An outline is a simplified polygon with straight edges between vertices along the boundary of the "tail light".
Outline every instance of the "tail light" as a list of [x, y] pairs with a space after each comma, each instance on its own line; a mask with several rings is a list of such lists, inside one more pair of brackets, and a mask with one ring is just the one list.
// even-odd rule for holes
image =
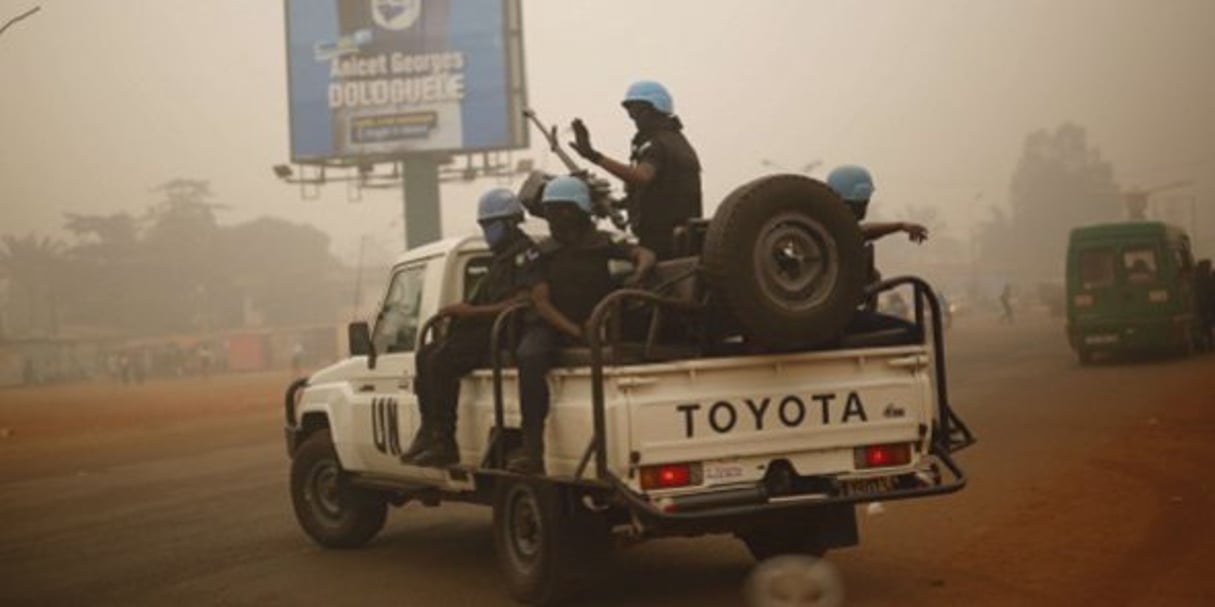
[[1090, 294], [1079, 294], [1074, 296], [1073, 302], [1076, 307], [1091, 307], [1093, 304], [1093, 296]]
[[1149, 291], [1148, 296], [1150, 303], [1166, 303], [1169, 299], [1169, 294], [1168, 290], [1158, 289], [1156, 290]]
[[864, 469], [902, 466], [911, 462], [911, 445], [907, 443], [894, 443], [859, 447], [854, 450], [854, 463], [856, 469]]
[[702, 483], [702, 466], [698, 463], [680, 463], [676, 464], [665, 464], [641, 467], [640, 474], [641, 488], [646, 491], [656, 489], [667, 489], [698, 485]]

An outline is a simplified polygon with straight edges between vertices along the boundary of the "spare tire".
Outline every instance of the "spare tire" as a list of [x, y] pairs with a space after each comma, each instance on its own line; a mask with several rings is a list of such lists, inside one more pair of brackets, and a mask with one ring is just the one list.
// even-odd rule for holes
[[838, 336], [854, 314], [861, 299], [867, 275], [864, 241], [856, 218], [834, 191], [822, 182], [801, 175], [773, 175], [760, 178], [738, 187], [719, 205], [707, 232], [702, 257], [706, 279], [715, 298], [722, 301], [741, 324], [749, 338], [771, 348], [791, 349], [812, 347]]

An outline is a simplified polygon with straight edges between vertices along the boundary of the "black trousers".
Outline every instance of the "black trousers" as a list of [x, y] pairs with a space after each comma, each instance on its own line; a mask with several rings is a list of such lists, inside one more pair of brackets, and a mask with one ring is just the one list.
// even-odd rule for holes
[[519, 394], [523, 431], [542, 429], [550, 407], [550, 394], [546, 376], [556, 360], [556, 350], [569, 342], [558, 330], [543, 322], [534, 322], [526, 324], [516, 352], [519, 377]]
[[454, 433], [457, 417], [457, 409], [461, 378], [475, 369], [485, 366], [488, 359], [490, 332], [485, 326], [455, 324], [444, 339], [427, 344], [420, 349], [415, 359], [416, 370], [415, 387], [424, 426], [446, 433]]

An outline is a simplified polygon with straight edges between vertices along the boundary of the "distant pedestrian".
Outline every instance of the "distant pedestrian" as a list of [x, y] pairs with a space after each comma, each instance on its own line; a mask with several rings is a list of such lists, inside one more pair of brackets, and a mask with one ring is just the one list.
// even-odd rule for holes
[[896, 291], [890, 294], [887, 307], [889, 314], [905, 321], [910, 321], [912, 317], [911, 309], [900, 292]]
[[999, 299], [1003, 309], [1003, 312], [1000, 320], [1009, 324], [1014, 323], [1014, 313], [1011, 304], [1012, 291], [1010, 284], [1006, 283], [1001, 294]]

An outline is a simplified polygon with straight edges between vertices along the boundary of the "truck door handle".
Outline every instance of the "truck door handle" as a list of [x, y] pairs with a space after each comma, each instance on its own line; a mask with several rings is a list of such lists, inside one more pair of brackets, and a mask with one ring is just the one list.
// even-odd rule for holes
[[888, 361], [888, 365], [895, 368], [905, 368], [918, 369], [927, 366], [928, 360], [926, 356], [922, 355], [912, 355], [904, 357], [892, 359]]
[[362, 384], [357, 388], [357, 392], [361, 393], [372, 392], [376, 389], [373, 384]]
[[404, 378], [398, 381], [398, 388], [402, 390], [412, 391], [413, 387], [413, 378]]

